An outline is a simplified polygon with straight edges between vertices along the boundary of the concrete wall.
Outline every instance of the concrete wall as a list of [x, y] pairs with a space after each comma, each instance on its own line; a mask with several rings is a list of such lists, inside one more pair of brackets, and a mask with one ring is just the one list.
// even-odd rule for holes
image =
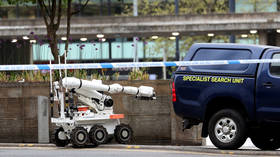
[[[182, 132], [181, 119], [174, 114], [171, 98], [170, 82], [168, 81], [156, 80], [158, 81], [116, 81], [123, 85], [139, 86], [142, 85], [153, 86], [156, 90], [157, 100], [151, 101], [135, 99], [135, 96], [120, 94], [113, 95], [114, 105], [114, 113], [124, 113], [126, 118], [121, 121], [124, 123], [128, 123], [133, 128], [135, 137], [135, 144], [163, 144], [198, 145], [203, 144], [204, 140], [200, 137], [201, 127], [194, 127], [193, 129]], [[38, 142], [38, 117], [37, 113], [40, 109], [38, 111], [38, 96], [49, 96], [49, 87], [47, 83], [35, 83], [31, 84], [27, 83], [19, 84], [20, 83], [14, 84], [6, 83], [0, 85], [0, 142]], [[55, 128], [55, 125], [50, 124], [49, 133]], [[104, 82], [107, 84], [115, 83], [117, 82]], [[57, 107], [53, 110], [57, 111]]]
[[0, 84], [0, 142], [37, 142], [38, 136], [37, 112], [38, 108], [37, 109], [38, 104], [37, 95], [48, 95], [48, 84], [16, 84], [6, 83], [4, 84]]

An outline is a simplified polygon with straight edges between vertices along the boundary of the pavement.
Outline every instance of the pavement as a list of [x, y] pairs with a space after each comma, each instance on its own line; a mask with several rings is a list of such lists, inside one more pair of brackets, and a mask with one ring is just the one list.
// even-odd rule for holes
[[[102, 145], [99, 145], [98, 148], [107, 149], [105, 148], [112, 149], [137, 149], [156, 150], [160, 150], [181, 151], [193, 152], [204, 153], [218, 154], [231, 155], [241, 155], [260, 156], [280, 156], [280, 148], [279, 150], [271, 151], [264, 151], [260, 150], [255, 147], [252, 147], [244, 146], [237, 150], [220, 150], [212, 146], [184, 146], [164, 145], [132, 145], [112, 144], [106, 144]], [[49, 144], [49, 143], [45, 144], [31, 143], [0, 143], [0, 147], [29, 147], [57, 147], [53, 144]], [[70, 148], [72, 147], [67, 146]]]

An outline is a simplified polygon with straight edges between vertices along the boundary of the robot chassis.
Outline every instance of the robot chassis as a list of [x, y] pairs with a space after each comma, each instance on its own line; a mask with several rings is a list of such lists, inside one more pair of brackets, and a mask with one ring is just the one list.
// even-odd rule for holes
[[[136, 95], [136, 98], [142, 98], [146, 100], [155, 99], [155, 93], [153, 87], [143, 86], [138, 87], [122, 86], [118, 84], [104, 85], [101, 80], [91, 80], [93, 81], [84, 80], [72, 77], [64, 77], [61, 81], [53, 83], [54, 89], [54, 95], [52, 92], [52, 81], [51, 84], [51, 91], [50, 95], [51, 109], [51, 122], [57, 125], [58, 127], [52, 135], [52, 141], [59, 147], [64, 147], [71, 143], [73, 147], [84, 147], [89, 144], [97, 145], [110, 142], [114, 138], [118, 143], [125, 144], [131, 142], [133, 135], [133, 131], [129, 125], [120, 123], [120, 119], [125, 117], [123, 114], [113, 114], [113, 99], [109, 96], [102, 93], [107, 91], [109, 94], [122, 93]], [[59, 118], [53, 118], [53, 105], [55, 101], [59, 107]], [[74, 96], [77, 96], [80, 103], [74, 104]]]

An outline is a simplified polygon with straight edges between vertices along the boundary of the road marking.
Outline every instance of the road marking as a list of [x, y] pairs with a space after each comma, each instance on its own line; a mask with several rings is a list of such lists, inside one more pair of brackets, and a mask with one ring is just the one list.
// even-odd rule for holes
[[228, 151], [222, 151], [224, 150], [220, 151], [221, 154], [225, 154], [234, 155], [234, 152]]
[[233, 152], [228, 152], [228, 154], [233, 155], [235, 153]]
[[25, 147], [25, 144], [21, 144], [17, 146], [5, 147], [0, 147], [0, 149], [19, 149], [17, 150], [26, 149], [36, 149], [51, 150], [55, 150], [59, 148], [53, 147], [32, 147], [34, 146]]
[[35, 145], [33, 144], [27, 144], [28, 147], [33, 147]]
[[17, 146], [21, 147], [25, 147], [25, 146], [29, 147], [33, 147], [35, 145], [33, 144], [20, 144]]

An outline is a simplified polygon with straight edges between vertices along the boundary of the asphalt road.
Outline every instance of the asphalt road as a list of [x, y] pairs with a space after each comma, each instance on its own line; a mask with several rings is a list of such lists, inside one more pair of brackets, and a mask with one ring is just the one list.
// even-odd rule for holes
[[[141, 149], [125, 149], [103, 148], [89, 148], [77, 149], [69, 147], [65, 148], [47, 147], [29, 147], [31, 148], [25, 147], [0, 147], [0, 157], [214, 157], [212, 156], [222, 157], [227, 156], [238, 157], [238, 155], [222, 154], [218, 154], [201, 152], [179, 151], [173, 150], [163, 150]], [[249, 157], [249, 155], [239, 155], [241, 157]]]

